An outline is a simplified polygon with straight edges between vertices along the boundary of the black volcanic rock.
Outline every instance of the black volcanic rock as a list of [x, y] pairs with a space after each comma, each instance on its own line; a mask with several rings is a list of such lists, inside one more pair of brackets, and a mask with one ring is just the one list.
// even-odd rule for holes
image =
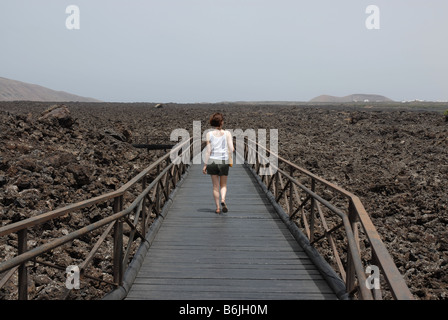
[[51, 124], [58, 124], [63, 127], [66, 128], [71, 128], [74, 123], [74, 119], [71, 116], [70, 111], [67, 106], [63, 105], [53, 105], [42, 113], [38, 120], [44, 122]]
[[[448, 129], [443, 114], [435, 112], [421, 112], [393, 109], [368, 109], [337, 104], [317, 107], [286, 105], [187, 105], [165, 104], [163, 108], [153, 108], [146, 104], [94, 103], [66, 104], [74, 123], [69, 127], [37, 120], [52, 104], [48, 103], [2, 102], [0, 108], [0, 226], [117, 189], [165, 152], [134, 149], [123, 132], [127, 130], [134, 141], [165, 144], [172, 144], [170, 134], [174, 129], [183, 128], [192, 133], [193, 121], [201, 121], [202, 131], [208, 129], [208, 118], [216, 111], [224, 112], [226, 129], [279, 129], [279, 155], [359, 196], [398, 268], [417, 299], [448, 299], [448, 197]], [[35, 230], [29, 230], [29, 239], [38, 245], [111, 214], [112, 210], [107, 204], [85, 212], [76, 212]], [[58, 293], [51, 290], [66, 280], [53, 269], [40, 266], [29, 275], [31, 280], [37, 275], [49, 275], [53, 282], [42, 288], [48, 279], [37, 279], [36, 289], [29, 294], [31, 298], [56, 298]], [[87, 245], [78, 241], [68, 252], [62, 247], [46, 256], [44, 260], [60, 265], [67, 265], [88, 252]], [[89, 274], [108, 274], [107, 249], [94, 258]], [[14, 255], [17, 240], [13, 237], [0, 237], [0, 259]], [[99, 299], [110, 287], [91, 282], [89, 291], [83, 291], [82, 299]], [[12, 286], [7, 285], [0, 293], [0, 299], [12, 299]], [[120, 139], [104, 132], [108, 129], [120, 134]], [[332, 199], [334, 194], [324, 193], [325, 199]], [[88, 243], [90, 235], [81, 241]]]

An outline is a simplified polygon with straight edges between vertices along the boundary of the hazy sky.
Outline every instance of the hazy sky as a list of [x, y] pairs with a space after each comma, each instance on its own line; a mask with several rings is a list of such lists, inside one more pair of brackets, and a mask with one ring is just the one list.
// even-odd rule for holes
[[[221, 0], [38, 0], [0, 0], [0, 76], [107, 101], [134, 102], [209, 102], [251, 100], [305, 101], [322, 94], [342, 96], [354, 93], [381, 94], [398, 101], [411, 99], [448, 100], [448, 0], [442, 0]], [[66, 26], [68, 5], [77, 5], [80, 11], [80, 30], [69, 30]], [[370, 5], [376, 5], [380, 11], [380, 29], [368, 29], [365, 23], [370, 15], [365, 9]]]

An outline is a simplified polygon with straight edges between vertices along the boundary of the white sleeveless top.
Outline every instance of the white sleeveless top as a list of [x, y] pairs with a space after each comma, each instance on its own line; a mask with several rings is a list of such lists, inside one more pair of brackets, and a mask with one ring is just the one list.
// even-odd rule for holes
[[210, 132], [210, 146], [211, 148], [210, 159], [219, 160], [228, 160], [228, 153], [226, 135], [227, 137], [227, 133], [225, 130], [224, 133], [221, 137], [218, 137], [214, 136], [212, 132]]

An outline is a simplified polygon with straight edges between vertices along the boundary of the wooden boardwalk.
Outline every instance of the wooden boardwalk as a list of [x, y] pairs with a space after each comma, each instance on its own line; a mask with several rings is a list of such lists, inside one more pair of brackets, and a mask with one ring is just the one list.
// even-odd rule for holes
[[126, 299], [200, 300], [269, 299], [338, 299], [330, 287], [280, 219], [250, 172], [240, 164], [230, 168], [227, 201], [229, 212], [218, 215], [214, 213], [214, 208], [210, 176], [202, 175], [202, 165], [192, 165], [187, 177], [176, 194], [172, 205], [149, 250]]

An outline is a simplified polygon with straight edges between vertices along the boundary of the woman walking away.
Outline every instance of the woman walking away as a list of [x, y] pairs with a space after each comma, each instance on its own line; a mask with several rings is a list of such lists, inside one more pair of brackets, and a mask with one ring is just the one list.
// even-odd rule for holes
[[211, 175], [213, 187], [213, 194], [216, 206], [216, 211], [214, 212], [218, 214], [221, 212], [220, 205], [220, 195], [221, 197], [221, 204], [223, 213], [229, 211], [226, 204], [227, 182], [229, 167], [229, 160], [234, 150], [232, 135], [229, 131], [223, 129], [224, 119], [222, 113], [215, 113], [210, 118], [210, 124], [214, 129], [206, 133], [206, 139], [207, 145], [206, 147], [205, 162], [202, 173]]

